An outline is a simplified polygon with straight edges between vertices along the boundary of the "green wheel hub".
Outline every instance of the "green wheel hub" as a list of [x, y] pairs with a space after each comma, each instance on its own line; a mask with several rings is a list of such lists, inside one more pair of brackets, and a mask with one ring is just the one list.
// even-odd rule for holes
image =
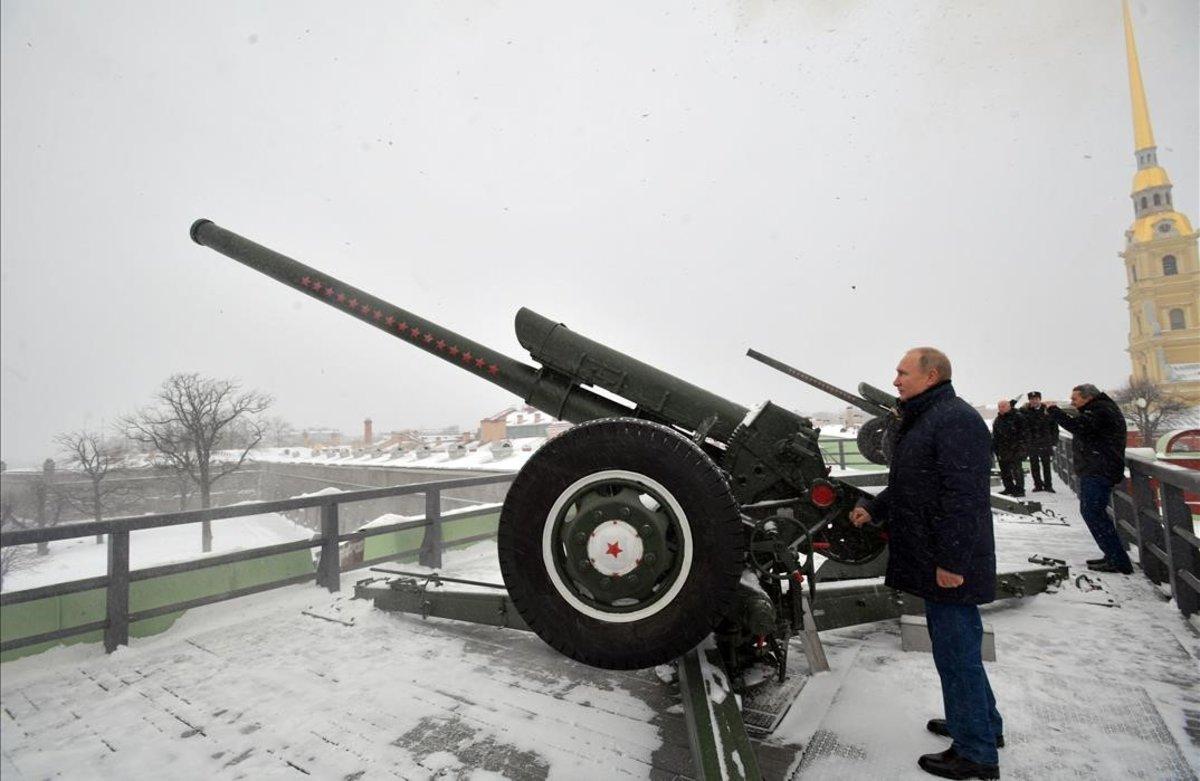
[[630, 473], [609, 472], [595, 474], [571, 487], [555, 504], [555, 510], [548, 519], [552, 564], [571, 595], [590, 607], [608, 613], [630, 613], [644, 610], [666, 595], [681, 572], [684, 537], [681, 520], [661, 487], [644, 477]]

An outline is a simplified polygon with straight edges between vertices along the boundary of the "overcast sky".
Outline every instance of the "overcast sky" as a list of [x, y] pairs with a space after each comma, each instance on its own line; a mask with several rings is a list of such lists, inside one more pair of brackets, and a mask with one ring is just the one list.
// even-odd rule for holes
[[[1134, 159], [1120, 4], [1115, 0], [987, 2], [816, 2], [560, 3], [43, 2], [6, 0], [0, 5], [0, 288], [2, 353], [0, 454], [13, 466], [54, 454], [55, 432], [106, 424], [144, 403], [166, 376], [183, 370], [236, 379], [277, 396], [276, 411], [299, 427], [324, 425], [355, 433], [369, 415], [377, 430], [457, 424], [467, 427], [517, 399], [188, 240], [189, 223], [203, 216], [519, 359], [511, 318], [522, 305], [747, 406], [766, 398], [801, 410], [840, 409], [839, 403], [744, 357], [751, 346], [848, 388], [863, 380], [888, 388], [898, 356], [909, 346], [932, 343], [950, 353], [959, 394], [978, 404], [1035, 388], [1062, 398], [1082, 380], [1114, 388], [1129, 374], [1123, 248]], [[1160, 161], [1173, 178], [1175, 205], [1195, 222], [1198, 215], [1198, 4], [1193, 0], [1134, 2], [1133, 13]]]

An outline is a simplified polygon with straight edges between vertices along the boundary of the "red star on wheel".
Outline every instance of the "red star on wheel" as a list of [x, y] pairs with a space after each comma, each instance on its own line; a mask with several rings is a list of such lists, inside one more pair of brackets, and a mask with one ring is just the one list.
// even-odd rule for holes
[[304, 276], [301, 280], [301, 284], [306, 287], [308, 287], [310, 283], [310, 277], [306, 276]]
[[615, 541], [607, 545], [606, 555], [610, 555], [617, 559], [623, 551], [618, 544], [620, 543]]
[[448, 351], [451, 356], [456, 356], [461, 351], [455, 346], [451, 346]]
[[336, 298], [337, 298], [338, 303], [342, 303], [345, 302], [345, 295], [341, 293], [338, 293]]
[[476, 358], [475, 364], [477, 368], [483, 368], [486, 364], [485, 359], [481, 358]]
[[420, 336], [420, 329], [414, 326], [410, 330], [411, 335], [415, 338]]
[[469, 351], [462, 354], [462, 359], [464, 363], [470, 363], [473, 357]]
[[499, 372], [499, 368], [496, 364], [491, 364], [488, 368], [489, 373], [496, 376]]
[[445, 340], [439, 339], [435, 345], [438, 350], [444, 350], [446, 345]]

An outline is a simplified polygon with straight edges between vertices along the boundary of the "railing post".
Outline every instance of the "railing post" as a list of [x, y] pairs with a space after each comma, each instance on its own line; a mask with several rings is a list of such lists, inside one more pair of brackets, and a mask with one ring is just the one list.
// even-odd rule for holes
[[104, 644], [106, 652], [111, 653], [121, 646], [128, 645], [129, 627], [129, 568], [130, 534], [126, 529], [109, 533], [107, 554], [106, 625], [104, 632]]
[[837, 442], [840, 467], [843, 469], [847, 469], [846, 455], [845, 451], [844, 440], [839, 439]]
[[337, 502], [321, 506], [321, 536], [322, 544], [317, 579], [318, 585], [325, 587], [331, 592], [336, 592], [340, 590], [340, 584], [339, 513]]
[[442, 565], [442, 551], [443, 547], [441, 513], [440, 508], [440, 491], [435, 489], [425, 492], [425, 517], [426, 525], [418, 562], [423, 566], [440, 569]]
[[1164, 526], [1165, 550], [1167, 554], [1169, 577], [1172, 593], [1178, 607], [1185, 616], [1200, 610], [1200, 597], [1189, 584], [1179, 582], [1179, 570], [1185, 570], [1191, 572], [1196, 572], [1196, 550], [1182, 538], [1178, 537], [1173, 530], [1177, 528], [1190, 533], [1192, 529], [1191, 509], [1187, 506], [1182, 488], [1160, 481], [1162, 489], [1162, 502]]
[[1133, 506], [1137, 526], [1139, 530], [1139, 558], [1143, 571], [1152, 582], [1159, 584], [1169, 579], [1166, 567], [1149, 548], [1153, 544], [1161, 544], [1163, 535], [1163, 526], [1157, 519], [1158, 511], [1153, 489], [1149, 475], [1141, 470], [1135, 462], [1130, 462]]

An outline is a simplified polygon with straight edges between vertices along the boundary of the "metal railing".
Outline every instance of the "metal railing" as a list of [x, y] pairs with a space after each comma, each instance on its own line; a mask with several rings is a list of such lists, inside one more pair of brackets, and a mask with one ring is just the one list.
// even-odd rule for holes
[[[1200, 612], [1200, 540], [1194, 532], [1191, 512], [1185, 500], [1185, 493], [1200, 494], [1200, 472], [1161, 461], [1141, 454], [1131, 453], [1126, 456], [1129, 478], [1113, 490], [1109, 508], [1123, 542], [1138, 549], [1141, 569], [1154, 584], [1167, 584], [1178, 608], [1186, 616]], [[1055, 449], [1055, 469], [1077, 494], [1079, 481], [1073, 467], [1070, 435], [1064, 433]]]
[[[426, 529], [420, 548], [357, 562], [352, 570], [418, 552], [421, 565], [439, 568], [444, 547], [443, 521], [455, 521], [497, 512], [494, 504], [455, 512], [446, 519], [441, 512], [442, 491], [511, 482], [515, 473], [444, 480], [278, 501], [250, 503], [225, 507], [68, 524], [0, 533], [0, 547], [42, 543], [108, 533], [107, 575], [0, 594], [0, 607], [97, 589], [105, 589], [106, 615], [102, 620], [0, 642], [0, 652], [102, 630], [107, 653], [128, 644], [130, 623], [311, 580], [333, 592], [340, 590], [340, 543], [364, 540], [368, 537], [419, 528]], [[269, 513], [276, 513], [320, 506], [321, 530], [309, 539], [130, 571], [130, 532]], [[133, 612], [129, 608], [130, 583], [295, 551], [320, 547], [319, 564], [314, 572]], [[417, 494], [425, 495], [425, 518], [364, 528], [339, 534], [338, 515], [341, 504]], [[492, 537], [492, 532], [453, 540], [456, 545]]]

